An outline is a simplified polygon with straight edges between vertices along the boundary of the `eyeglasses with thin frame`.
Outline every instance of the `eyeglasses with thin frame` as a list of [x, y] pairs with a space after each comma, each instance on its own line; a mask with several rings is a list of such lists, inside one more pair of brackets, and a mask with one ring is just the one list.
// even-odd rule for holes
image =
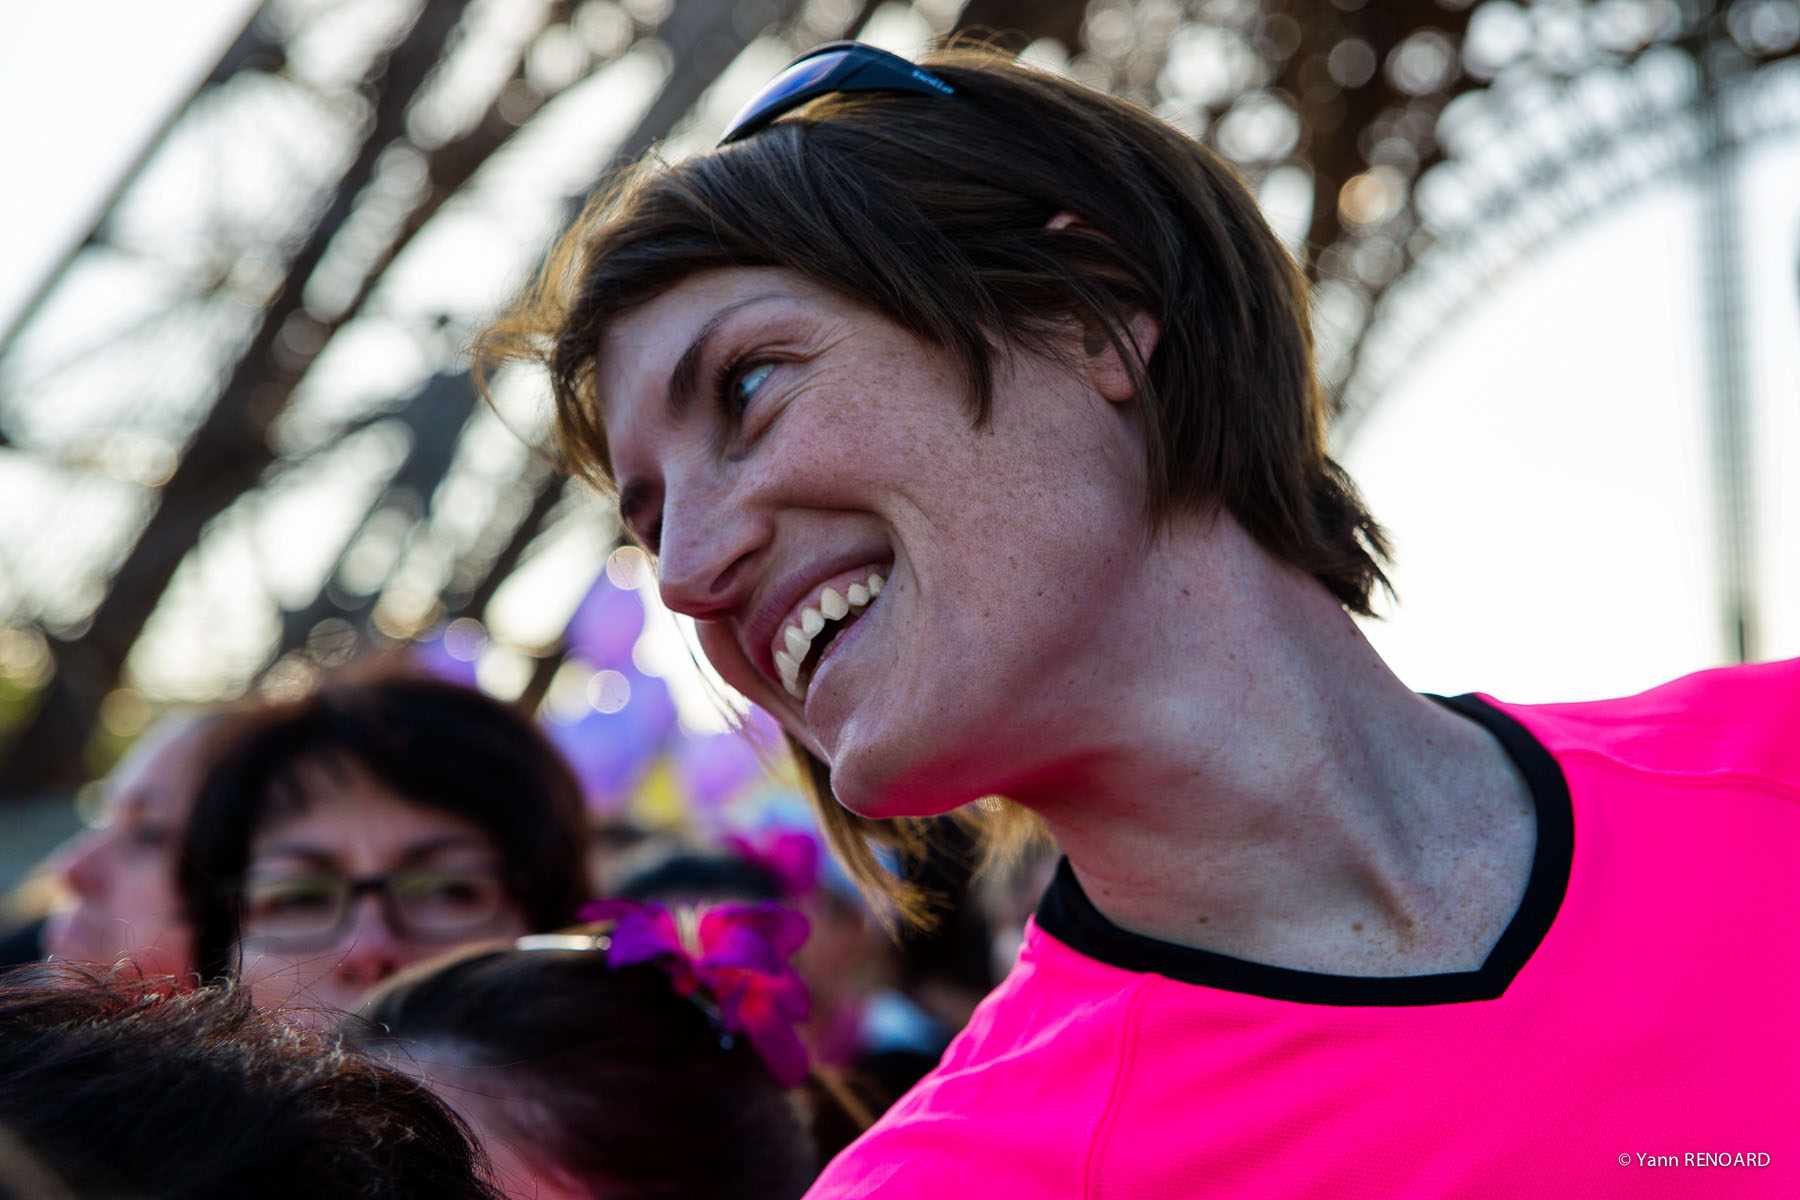
[[718, 145], [723, 146], [753, 135], [782, 115], [817, 97], [835, 92], [900, 91], [942, 97], [955, 95], [955, 88], [940, 77], [890, 52], [856, 41], [832, 41], [814, 48], [790, 64], [745, 105], [729, 124]]
[[325, 950], [337, 944], [349, 927], [357, 901], [364, 895], [376, 894], [387, 927], [400, 939], [421, 944], [449, 944], [497, 931], [508, 915], [510, 895], [498, 867], [429, 866], [358, 878], [320, 871], [252, 875], [239, 890], [241, 937], [248, 943], [279, 946], [292, 951]]

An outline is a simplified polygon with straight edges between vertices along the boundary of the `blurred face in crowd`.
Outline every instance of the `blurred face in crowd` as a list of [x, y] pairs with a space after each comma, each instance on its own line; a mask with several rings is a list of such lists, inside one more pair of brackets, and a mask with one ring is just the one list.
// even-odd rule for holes
[[205, 718], [173, 718], [147, 732], [109, 779], [102, 825], [76, 837], [59, 851], [55, 861], [59, 876], [71, 894], [71, 903], [53, 914], [44, 931], [45, 950], [57, 958], [106, 966], [128, 959], [146, 974], [182, 974], [191, 969], [191, 928], [183, 916], [175, 881], [177, 852], [199, 778], [201, 744], [210, 722]]
[[[353, 1009], [366, 991], [407, 965], [469, 943], [515, 937], [528, 931], [526, 920], [506, 881], [501, 854], [489, 836], [472, 821], [401, 798], [353, 761], [336, 759], [304, 763], [297, 772], [302, 804], [263, 826], [252, 839], [242, 893], [241, 972], [259, 1006], [297, 1006], [301, 1011]], [[336, 1014], [319, 1012], [322, 1023]]]

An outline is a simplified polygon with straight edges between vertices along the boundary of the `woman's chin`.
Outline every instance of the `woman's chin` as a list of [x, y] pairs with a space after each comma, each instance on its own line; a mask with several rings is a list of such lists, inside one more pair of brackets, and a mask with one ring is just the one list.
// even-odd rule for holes
[[846, 756], [841, 765], [834, 763], [831, 772], [832, 792], [843, 807], [860, 816], [875, 820], [938, 817], [949, 813], [985, 793], [951, 789], [925, 781], [908, 774], [889, 774], [871, 769], [875, 765], [861, 761], [854, 756]]

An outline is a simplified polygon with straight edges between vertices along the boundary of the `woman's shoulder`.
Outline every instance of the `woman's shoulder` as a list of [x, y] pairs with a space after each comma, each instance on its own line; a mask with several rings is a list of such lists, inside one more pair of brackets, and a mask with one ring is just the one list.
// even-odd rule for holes
[[1615, 699], [1570, 703], [1518, 704], [1484, 698], [1524, 726], [1554, 755], [1609, 759], [1623, 767], [1650, 774], [1758, 777], [1778, 786], [1800, 789], [1800, 742], [1791, 732], [1800, 726], [1800, 658], [1783, 661], [1716, 668], [1693, 673], [1635, 694]]

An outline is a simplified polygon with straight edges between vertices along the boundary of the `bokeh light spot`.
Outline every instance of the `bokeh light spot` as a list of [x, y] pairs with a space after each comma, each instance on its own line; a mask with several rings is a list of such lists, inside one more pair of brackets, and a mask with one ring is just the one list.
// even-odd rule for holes
[[1361, 226], [1379, 225], [1397, 214], [1406, 198], [1406, 184], [1401, 172], [1390, 166], [1378, 166], [1354, 176], [1344, 184], [1339, 197], [1339, 212], [1345, 223]]
[[452, 622], [444, 630], [442, 641], [445, 650], [451, 657], [464, 662], [475, 662], [487, 644], [486, 630], [478, 620], [465, 617]]
[[654, 581], [654, 574], [648, 555], [641, 549], [634, 546], [625, 546], [614, 550], [607, 560], [606, 571], [608, 578], [617, 588], [636, 590]]
[[622, 673], [611, 670], [602, 670], [592, 675], [587, 686], [587, 695], [590, 706], [598, 712], [608, 714], [619, 712], [627, 705], [631, 696], [630, 682]]

